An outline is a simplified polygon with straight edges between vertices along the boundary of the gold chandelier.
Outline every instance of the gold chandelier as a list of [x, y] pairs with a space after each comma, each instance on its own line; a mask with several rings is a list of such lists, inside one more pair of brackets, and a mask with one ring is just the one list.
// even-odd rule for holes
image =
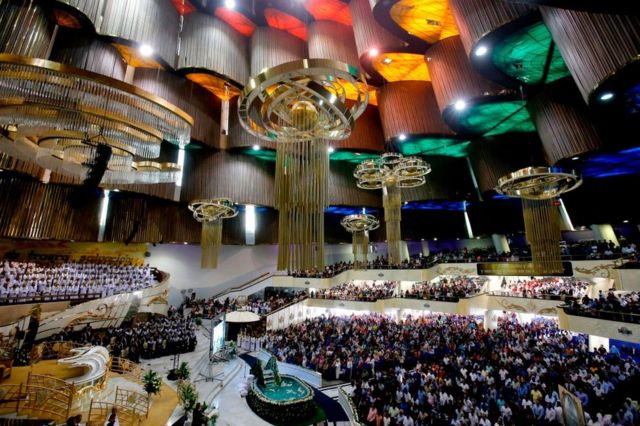
[[511, 197], [522, 199], [526, 238], [531, 246], [532, 257], [531, 274], [544, 275], [556, 275], [563, 272], [563, 268], [559, 241], [561, 237], [559, 212], [557, 207], [553, 205], [553, 200], [562, 194], [577, 188], [582, 182], [581, 177], [574, 172], [566, 172], [559, 168], [537, 167], [528, 167], [516, 171], [499, 179], [496, 191], [501, 194]]
[[[266, 70], [250, 79], [239, 100], [238, 113], [241, 124], [250, 133], [262, 139], [277, 141], [276, 180], [276, 207], [279, 211], [279, 234], [278, 269], [300, 270], [324, 267], [324, 212], [328, 204], [328, 177], [329, 167], [328, 140], [341, 140], [350, 137], [356, 118], [362, 114], [368, 101], [368, 93], [364, 76], [353, 66], [331, 60], [319, 59], [304, 59], [283, 64]], [[347, 93], [357, 93], [356, 100], [347, 107]]]
[[402, 202], [401, 189], [406, 188], [413, 188], [426, 184], [426, 175], [431, 172], [431, 166], [419, 157], [405, 157], [401, 154], [389, 152], [381, 155], [379, 159], [365, 160], [357, 166], [354, 172], [354, 176], [357, 180], [357, 186], [362, 189], [372, 190], [383, 189], [383, 203], [387, 236], [388, 260], [390, 264], [399, 264], [402, 260], [400, 242], [401, 244], [401, 208]]
[[368, 259], [369, 231], [378, 229], [380, 224], [378, 219], [372, 215], [366, 214], [361, 214], [346, 215], [341, 221], [341, 224], [346, 230], [352, 234], [352, 250], [354, 257], [354, 269], [367, 269]]
[[188, 207], [193, 213], [194, 218], [202, 224], [201, 239], [201, 269], [209, 268], [213, 269], [217, 268], [219, 251], [222, 240], [222, 220], [229, 219], [237, 216], [237, 210], [233, 202], [227, 198], [216, 198], [214, 199], [207, 199], [195, 200], [190, 203]]
[[186, 113], [163, 99], [115, 79], [51, 61], [0, 53], [0, 123], [5, 135], [0, 141], [0, 151], [18, 159], [30, 162], [67, 176], [84, 178], [100, 144], [108, 146], [111, 153], [103, 183], [154, 183], [175, 181], [180, 172], [176, 164], [149, 162], [159, 156], [162, 141], [183, 146], [189, 143], [193, 119]]

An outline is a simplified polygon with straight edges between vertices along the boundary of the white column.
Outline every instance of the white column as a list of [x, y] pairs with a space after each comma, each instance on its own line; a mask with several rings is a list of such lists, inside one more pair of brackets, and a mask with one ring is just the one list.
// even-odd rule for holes
[[498, 326], [498, 319], [500, 311], [496, 310], [488, 310], [485, 312], [483, 325], [485, 330], [492, 330], [497, 328]]
[[609, 342], [609, 338], [598, 336], [593, 335], [589, 335], [589, 349], [590, 351], [594, 351], [598, 349], [602, 346], [608, 351], [609, 351], [610, 346]]
[[400, 260], [401, 262], [409, 259], [409, 252], [407, 242], [401, 239], [400, 244]]
[[504, 234], [492, 234], [492, 236], [491, 236], [495, 249], [498, 254], [509, 253], [510, 253], [510, 247], [508, 241], [508, 240]]
[[104, 241], [104, 237], [107, 217], [108, 214], [110, 190], [106, 189], [103, 193], [103, 197], [101, 201], [99, 223], [99, 232], [97, 240], [100, 242]]
[[594, 235], [594, 239], [599, 241], [602, 240], [607, 241], [611, 241], [614, 243], [615, 247], [619, 247], [619, 243], [614, 231], [610, 224], [593, 224], [589, 226]]
[[[220, 135], [220, 145], [221, 149], [226, 149], [228, 145], [227, 144], [227, 140], [229, 132], [229, 114], [230, 104], [229, 100], [222, 100], [221, 105]], [[226, 88], [225, 86], [225, 90], [229, 90]]]
[[256, 218], [255, 205], [249, 205], [249, 204], [245, 206], [245, 239], [246, 245], [255, 245]]
[[428, 241], [421, 241], [421, 245], [422, 255], [426, 257], [430, 255], [430, 249], [428, 243]]

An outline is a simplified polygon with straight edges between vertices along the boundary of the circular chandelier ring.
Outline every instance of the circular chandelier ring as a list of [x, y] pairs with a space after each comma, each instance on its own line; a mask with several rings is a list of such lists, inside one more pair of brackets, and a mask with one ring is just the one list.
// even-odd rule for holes
[[582, 178], [573, 171], [564, 171], [563, 169], [555, 167], [528, 167], [516, 171], [500, 178], [495, 189], [499, 193], [510, 197], [540, 200], [554, 198], [564, 193], [574, 190], [582, 184]]
[[374, 230], [379, 228], [380, 224], [379, 220], [375, 216], [368, 214], [353, 214], [344, 217], [341, 221], [341, 224], [347, 231], [352, 233], [357, 232], [361, 232]]

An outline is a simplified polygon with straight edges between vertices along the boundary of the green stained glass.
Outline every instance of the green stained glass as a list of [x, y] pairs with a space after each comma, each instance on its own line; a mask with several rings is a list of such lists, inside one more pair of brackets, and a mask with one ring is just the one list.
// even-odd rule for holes
[[532, 132], [536, 130], [526, 106], [526, 101], [515, 100], [513, 101], [507, 101], [472, 105], [463, 111], [458, 113], [458, 118], [459, 124], [463, 127], [466, 132], [487, 136], [497, 135], [510, 132]]
[[241, 151], [244, 154], [252, 156], [260, 159], [266, 161], [271, 161], [276, 162], [276, 151], [274, 150], [266, 149], [262, 148], [258, 150], [255, 150], [251, 148], [248, 148]]
[[530, 85], [542, 84], [552, 82], [570, 75], [568, 70], [556, 46], [554, 46], [548, 74], [544, 80], [544, 72], [548, 54], [552, 41], [552, 36], [543, 22], [539, 22], [513, 33], [502, 40], [493, 48], [492, 59], [495, 66], [506, 74]]
[[353, 163], [359, 163], [364, 160], [380, 158], [378, 154], [362, 152], [356, 152], [344, 150], [337, 150], [330, 154], [330, 161], [347, 161]]
[[[365, 152], [356, 152], [344, 150], [337, 150], [330, 154], [330, 161], [347, 161], [353, 163], [358, 163], [367, 159], [374, 159], [379, 157], [379, 155]], [[247, 148], [241, 151], [242, 153], [267, 161], [276, 161], [276, 152], [277, 151], [263, 148], [259, 150], [254, 150], [251, 148]]]
[[414, 155], [438, 155], [452, 157], [465, 157], [467, 154], [467, 148], [470, 142], [468, 141], [450, 138], [437, 138], [427, 138], [411, 139], [402, 143], [399, 148], [402, 154], [407, 156]]

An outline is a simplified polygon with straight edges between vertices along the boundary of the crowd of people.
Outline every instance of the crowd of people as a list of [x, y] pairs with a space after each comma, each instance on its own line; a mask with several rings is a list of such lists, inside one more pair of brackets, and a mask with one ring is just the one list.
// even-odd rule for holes
[[442, 277], [438, 280], [434, 280], [430, 282], [422, 282], [412, 284], [411, 288], [402, 293], [402, 297], [408, 298], [427, 299], [439, 299], [454, 300], [471, 296], [477, 294], [483, 290], [488, 279], [481, 277], [476, 277], [458, 276], [456, 277]]
[[618, 292], [610, 291], [605, 295], [601, 290], [597, 298], [591, 298], [586, 295], [580, 299], [573, 300], [567, 308], [571, 313], [576, 314], [606, 318], [622, 321], [640, 323], [640, 292]]
[[371, 302], [380, 299], [385, 299], [393, 297], [398, 283], [395, 281], [357, 281], [345, 283], [326, 289], [320, 289], [310, 292], [310, 298], [327, 299], [334, 299], [348, 301], [367, 301]]
[[519, 278], [515, 279], [504, 279], [501, 284], [501, 291], [508, 294], [521, 297], [536, 298], [543, 298], [547, 297], [558, 298], [581, 298], [587, 293], [590, 283], [587, 281], [576, 279], [572, 277], [531, 277], [528, 279]]
[[54, 336], [49, 340], [58, 341], [72, 341], [106, 347], [113, 356], [129, 359], [134, 362], [138, 362], [141, 358], [150, 359], [174, 354], [192, 352], [195, 348], [197, 343], [196, 330], [192, 319], [175, 314], [167, 317], [159, 317], [127, 326], [111, 327], [101, 330], [93, 330], [89, 324], [80, 330], [66, 329]]
[[29, 301], [81, 300], [111, 296], [116, 294], [136, 291], [153, 285], [157, 280], [150, 265], [140, 266], [124, 263], [47, 262], [43, 263], [12, 261], [5, 260], [0, 265], [0, 304], [31, 302]]
[[540, 319], [524, 325], [512, 317], [500, 320], [496, 330], [484, 330], [479, 318], [466, 316], [434, 315], [406, 319], [399, 322], [379, 314], [347, 317], [317, 317], [268, 335], [265, 347], [281, 361], [296, 364], [321, 372], [325, 378], [351, 380], [353, 384], [352, 399], [361, 422], [369, 425], [400, 426], [441, 425], [564, 425], [558, 385], [562, 385], [580, 399], [589, 426], [611, 425], [632, 426], [640, 423], [638, 409], [627, 395], [635, 395], [640, 381], [640, 367], [631, 359], [624, 359], [603, 349], [589, 352], [586, 336], [560, 330], [553, 321]]
[[195, 292], [190, 299], [186, 300], [182, 308], [190, 308], [190, 313], [192, 317], [212, 318], [223, 312], [230, 312], [238, 310], [248, 310], [260, 315], [265, 315], [273, 311], [306, 298], [308, 294], [306, 290], [296, 291], [284, 290], [272, 288], [267, 288], [264, 292], [264, 296], [252, 296], [232, 299], [226, 298], [223, 302], [218, 298], [213, 297], [204, 299], [196, 299]]
[[588, 259], [608, 259], [620, 256], [621, 255], [631, 255], [636, 253], [636, 244], [630, 241], [621, 240], [617, 246], [613, 241], [597, 240], [587, 240], [585, 241], [575, 242], [563, 247], [562, 252], [565, 255], [570, 255], [573, 257]]

